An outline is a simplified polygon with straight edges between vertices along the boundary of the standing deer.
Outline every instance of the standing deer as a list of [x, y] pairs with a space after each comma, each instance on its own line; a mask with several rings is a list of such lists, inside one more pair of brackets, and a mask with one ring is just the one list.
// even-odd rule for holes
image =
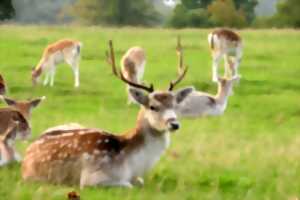
[[[140, 47], [133, 47], [129, 49], [128, 49], [126, 53], [123, 56], [121, 60], [121, 69], [122, 73], [126, 79], [132, 82], [140, 84], [142, 81], [144, 74], [144, 70], [146, 62], [145, 51]], [[135, 103], [137, 103], [134, 99], [129, 91], [131, 87], [128, 83], [127, 85], [128, 104]], [[107, 58], [107, 61], [110, 62], [110, 58]]]
[[1, 95], [5, 94], [6, 90], [6, 85], [4, 80], [1, 74], [0, 75], [0, 95]]
[[4, 165], [15, 160], [20, 162], [21, 158], [17, 152], [15, 152], [13, 144], [14, 144], [15, 139], [19, 139], [23, 140], [27, 138], [31, 133], [30, 123], [29, 122], [32, 108], [36, 107], [44, 98], [40, 98], [32, 100], [22, 101], [16, 101], [10, 98], [4, 97], [5, 102], [11, 106], [3, 108], [0, 108], [0, 148], [1, 158], [0, 165]]
[[189, 94], [189, 96], [182, 102], [178, 105], [177, 110], [177, 114], [181, 117], [201, 117], [211, 115], [213, 116], [218, 115], [222, 115], [224, 112], [227, 106], [228, 101], [228, 97], [232, 94], [232, 89], [234, 82], [239, 80], [239, 76], [238, 78], [237, 76], [230, 79], [226, 78], [218, 78], [218, 91], [216, 95], [212, 95], [204, 92], [199, 91], [195, 91]]
[[175, 113], [175, 106], [183, 100], [194, 89], [190, 88], [182, 89], [176, 92], [172, 91], [175, 85], [181, 81], [186, 73], [185, 69], [175, 81], [172, 81], [168, 91], [155, 91], [153, 85], [147, 86], [127, 80], [122, 72], [116, 68], [112, 40], [109, 44], [110, 50], [110, 61], [115, 76], [132, 87], [128, 90], [132, 96], [141, 106], [137, 119], [136, 126], [132, 129], [121, 134], [114, 134], [101, 130], [85, 128], [69, 130], [56, 130], [43, 135], [28, 147], [22, 166], [22, 177], [26, 180], [32, 180], [45, 181], [54, 183], [73, 184], [80, 184], [81, 188], [85, 186], [116, 186], [131, 187], [136, 184], [142, 184], [144, 180], [140, 177], [146, 172], [150, 170], [159, 159], [170, 143], [170, 132], [178, 130], [180, 126]]
[[37, 82], [42, 73], [45, 72], [44, 85], [47, 85], [49, 81], [50, 76], [50, 86], [54, 86], [54, 78], [56, 70], [56, 65], [64, 62], [68, 64], [72, 68], [74, 75], [74, 87], [79, 87], [80, 82], [79, 79], [79, 67], [80, 55], [80, 51], [82, 44], [80, 41], [68, 39], [63, 39], [49, 45], [45, 48], [42, 57], [36, 67], [32, 71], [32, 82], [35, 86]]
[[218, 80], [218, 66], [220, 62], [222, 57], [224, 57], [225, 65], [225, 76], [230, 77], [239, 76], [240, 78], [240, 75], [238, 75], [238, 67], [241, 61], [242, 55], [242, 41], [240, 36], [236, 33], [230, 30], [226, 29], [217, 29], [208, 35], [208, 41], [211, 49], [212, 59], [213, 57], [212, 74], [212, 80], [215, 82], [219, 81]]

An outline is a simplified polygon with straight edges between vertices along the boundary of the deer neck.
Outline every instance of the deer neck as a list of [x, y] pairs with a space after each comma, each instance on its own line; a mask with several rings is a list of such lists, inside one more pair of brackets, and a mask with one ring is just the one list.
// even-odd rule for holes
[[137, 122], [135, 128], [123, 134], [123, 137], [131, 147], [131, 150], [135, 150], [143, 148], [146, 148], [154, 146], [161, 150], [162, 151], [166, 149], [169, 145], [169, 133], [165, 131], [159, 131], [153, 128], [145, 116], [145, 111], [143, 107], [138, 114]]
[[217, 104], [223, 105], [227, 103], [228, 95], [229, 97], [229, 92], [230, 88], [229, 87], [227, 88], [220, 86], [218, 88], [218, 92], [216, 96], [215, 97]]

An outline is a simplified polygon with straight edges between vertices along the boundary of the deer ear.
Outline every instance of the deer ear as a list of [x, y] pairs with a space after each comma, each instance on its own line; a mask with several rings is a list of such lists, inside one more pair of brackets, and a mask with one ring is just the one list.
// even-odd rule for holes
[[43, 97], [35, 99], [30, 101], [31, 108], [33, 108], [39, 105], [41, 101], [42, 101], [47, 98], [44, 96]]
[[130, 88], [129, 90], [130, 94], [134, 99], [136, 101], [140, 104], [144, 106], [147, 106], [149, 104], [149, 100], [148, 95], [147, 95], [141, 90], [133, 88]]
[[3, 97], [3, 98], [7, 105], [15, 105], [16, 103], [16, 101], [12, 99], [7, 97]]
[[178, 104], [182, 102], [191, 92], [195, 91], [195, 88], [193, 87], [187, 87], [182, 89], [181, 89], [177, 91], [176, 92], [176, 101]]

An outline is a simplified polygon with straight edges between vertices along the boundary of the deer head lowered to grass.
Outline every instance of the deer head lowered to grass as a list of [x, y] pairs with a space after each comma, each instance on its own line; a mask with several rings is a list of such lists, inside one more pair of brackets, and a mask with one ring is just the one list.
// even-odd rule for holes
[[15, 150], [13, 145], [16, 139], [20, 139], [23, 140], [27, 138], [31, 133], [30, 123], [29, 122], [31, 113], [31, 109], [37, 106], [41, 101], [45, 97], [32, 100], [21, 101], [17, 101], [6, 97], [3, 97], [6, 103], [11, 106], [0, 108], [0, 151], [1, 155], [0, 165], [4, 165], [15, 160], [20, 162], [21, 158]]
[[170, 87], [168, 91], [161, 91], [155, 90], [152, 84], [149, 86], [129, 81], [124, 76], [116, 67], [112, 42], [110, 41], [110, 61], [115, 76], [131, 86], [129, 91], [134, 99], [141, 105], [136, 124], [134, 128], [119, 135], [112, 134], [103, 130], [86, 128], [64, 129], [60, 130], [56, 129], [47, 133], [39, 138], [28, 147], [22, 166], [22, 179], [29, 180], [46, 181], [51, 183], [78, 184], [82, 187], [99, 185], [104, 186], [118, 186], [131, 187], [135, 184], [143, 184], [142, 176], [154, 166], [170, 143], [170, 132], [178, 130], [180, 126], [175, 113], [175, 106], [179, 103], [184, 100], [187, 95], [193, 91], [193, 88], [186, 88], [173, 92], [173, 88], [181, 81], [186, 73], [187, 68], [184, 68], [176, 80], [170, 83]]

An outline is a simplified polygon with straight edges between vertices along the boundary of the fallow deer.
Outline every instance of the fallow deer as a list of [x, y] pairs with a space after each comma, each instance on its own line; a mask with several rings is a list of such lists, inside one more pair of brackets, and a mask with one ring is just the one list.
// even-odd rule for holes
[[213, 60], [212, 69], [212, 80], [215, 82], [219, 81], [218, 80], [218, 66], [222, 58], [223, 57], [224, 57], [225, 67], [225, 76], [229, 78], [232, 77], [237, 76], [241, 77], [238, 73], [238, 67], [241, 61], [242, 55], [242, 40], [240, 36], [236, 33], [228, 29], [217, 29], [208, 35], [208, 40], [210, 47]]
[[171, 82], [170, 86], [168, 91], [155, 91], [153, 85], [147, 86], [127, 80], [121, 71], [116, 68], [112, 43], [110, 40], [110, 61], [115, 76], [132, 87], [128, 90], [132, 96], [141, 106], [137, 121], [135, 128], [120, 135], [111, 133], [97, 129], [82, 128], [70, 130], [56, 130], [43, 135], [28, 147], [22, 166], [22, 179], [29, 180], [45, 181], [53, 183], [74, 184], [80, 184], [81, 188], [85, 186], [116, 186], [131, 187], [135, 184], [143, 184], [142, 177], [145, 172], [149, 171], [158, 160], [169, 145], [170, 141], [170, 132], [178, 130], [180, 126], [175, 113], [175, 105], [181, 102], [194, 89], [190, 88], [182, 89], [176, 92], [172, 91], [175, 85], [181, 81], [186, 73], [186, 68], [183, 72], [176, 80]]
[[[18, 101], [5, 97], [3, 97], [6, 103], [11, 106], [8, 107], [0, 108], [0, 138], [2, 138], [0, 142], [1, 150], [1, 165], [7, 164], [9, 162], [15, 160], [20, 161], [21, 159], [18, 153], [16, 153], [14, 149], [13, 142], [17, 139], [23, 140], [27, 138], [31, 133], [30, 122], [29, 124], [31, 114], [31, 110], [39, 104], [43, 98], [33, 99], [35, 100]], [[14, 125], [14, 122], [17, 122], [17, 125]], [[9, 152], [14, 154], [8, 154]]]
[[211, 116], [222, 115], [226, 109], [228, 101], [228, 97], [232, 94], [232, 89], [234, 82], [240, 80], [237, 76], [230, 79], [218, 77], [218, 91], [216, 95], [212, 95], [204, 92], [199, 91], [195, 91], [189, 94], [187, 98], [179, 104], [177, 108], [177, 112], [178, 116], [183, 117], [196, 117]]
[[4, 80], [1, 74], [0, 75], [0, 95], [4, 95], [6, 91], [6, 85]]
[[[145, 66], [146, 62], [145, 51], [140, 47], [133, 47], [129, 49], [128, 49], [126, 53], [123, 56], [121, 60], [121, 70], [125, 78], [130, 81], [138, 84], [142, 83], [142, 78], [143, 80]], [[132, 96], [129, 91], [131, 87], [128, 83], [127, 85], [128, 104], [135, 103], [137, 103]], [[110, 62], [110, 58], [107, 58], [107, 61]]]
[[[11, 112], [8, 114], [12, 117], [9, 118], [8, 124], [4, 126], [0, 125], [1, 132], [0, 137], [0, 166], [3, 166], [13, 161], [19, 161], [21, 160], [21, 156], [15, 151], [14, 147], [14, 143], [16, 139], [24, 139], [29, 135], [30, 135], [31, 131], [30, 127], [26, 119], [18, 112]], [[7, 129], [3, 131], [3, 128]], [[0, 115], [2, 118], [3, 116], [1, 116], [2, 113]]]
[[81, 49], [82, 44], [80, 41], [68, 39], [63, 39], [49, 45], [45, 48], [42, 57], [36, 67], [32, 71], [32, 82], [35, 86], [40, 76], [45, 72], [44, 86], [48, 84], [50, 77], [50, 86], [54, 86], [54, 78], [56, 70], [56, 65], [64, 62], [68, 64], [72, 68], [74, 76], [74, 87], [79, 87], [80, 83], [79, 78], [79, 65]]
[[22, 114], [25, 118], [26, 120], [30, 120], [31, 116], [32, 109], [38, 106], [41, 102], [42, 101], [46, 98], [44, 95], [43, 97], [32, 99], [34, 100], [15, 100], [11, 98], [6, 97], [2, 97], [3, 99], [9, 107], [7, 108], [0, 108], [0, 113], [2, 110], [3, 109], [12, 110], [12, 111], [16, 110]]

